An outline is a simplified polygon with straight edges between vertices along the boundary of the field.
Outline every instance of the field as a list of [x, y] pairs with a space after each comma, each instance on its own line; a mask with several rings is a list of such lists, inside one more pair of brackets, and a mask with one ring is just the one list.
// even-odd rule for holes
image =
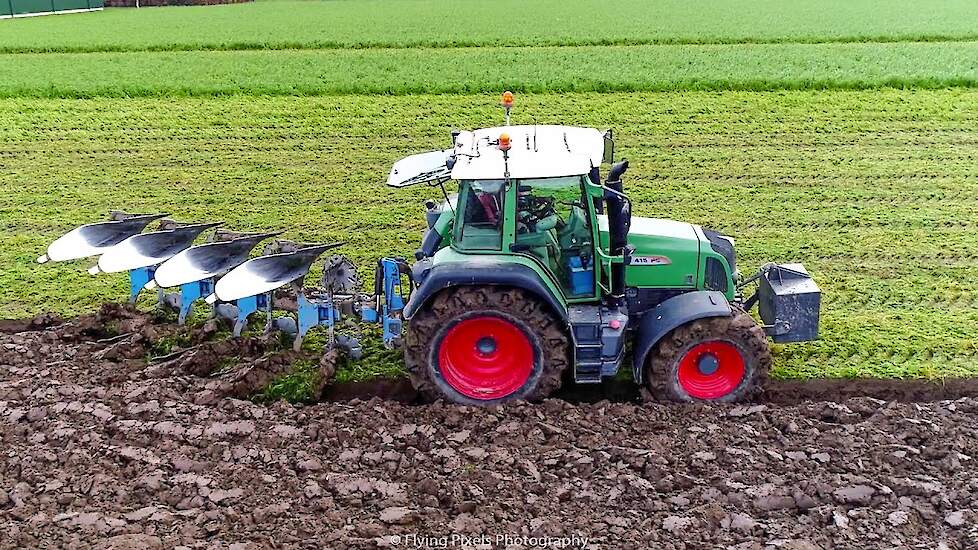
[[150, 14], [128, 10], [108, 10], [87, 20], [60, 17], [40, 22], [20, 20], [6, 24], [0, 38], [0, 52], [292, 49], [396, 48], [482, 46], [566, 46], [599, 45], [871, 42], [969, 41], [978, 38], [978, 14], [969, 0], [827, 0], [815, 3], [768, 0], [703, 0], [692, 10], [684, 0], [622, 0], [610, 5], [602, 0], [543, 0], [532, 2], [517, 0], [478, 1], [386, 0], [330, 1], [260, 1], [256, 4], [152, 10]]
[[[816, 343], [784, 347], [777, 355], [779, 376], [952, 376], [972, 373], [976, 341], [970, 327], [975, 321], [975, 238], [973, 229], [978, 181], [972, 130], [978, 122], [978, 91], [883, 91], [865, 92], [692, 93], [535, 95], [520, 97], [520, 110], [540, 121], [614, 126], [624, 155], [634, 162], [628, 187], [638, 202], [637, 214], [675, 217], [721, 229], [737, 237], [744, 267], [770, 260], [801, 260], [810, 268], [825, 292], [822, 339]], [[231, 227], [247, 229], [288, 227], [295, 238], [349, 241], [346, 252], [365, 268], [374, 256], [390, 252], [408, 254], [416, 247], [423, 222], [421, 201], [436, 192], [423, 190], [391, 191], [381, 184], [391, 162], [428, 142], [433, 148], [445, 143], [451, 125], [470, 126], [499, 117], [492, 96], [343, 97], [335, 98], [230, 98], [95, 100], [9, 100], [0, 111], [0, 138], [4, 143], [5, 186], [17, 191], [1, 197], [4, 237], [2, 286], [9, 291], [2, 315], [15, 318], [48, 309], [71, 313], [87, 312], [107, 297], [124, 296], [125, 277], [91, 278], [75, 265], [37, 267], [30, 262], [49, 240], [68, 227], [101, 218], [109, 207], [171, 212], [185, 219], [224, 220]]]
[[[535, 544], [414, 544], [411, 537], [469, 536], [552, 537], [578, 543], [551, 547], [601, 550], [655, 548], [757, 548], [774, 539], [785, 549], [975, 548], [978, 540], [973, 524], [976, 490], [972, 470], [958, 463], [978, 454], [975, 423], [978, 401], [971, 397], [937, 403], [886, 403], [868, 399], [745, 407], [549, 401], [481, 409], [442, 404], [408, 405], [391, 400], [325, 402], [299, 407], [227, 398], [214, 403], [200, 398], [213, 381], [172, 366], [123, 358], [146, 342], [96, 343], [83, 331], [102, 328], [89, 316], [61, 326], [18, 334], [0, 333], [0, 440], [5, 451], [0, 470], [0, 548], [98, 546], [106, 548], [238, 547], [245, 548], [543, 548]], [[137, 332], [140, 319], [123, 320]]]
[[498, 122], [497, 93], [505, 87], [519, 92], [515, 121], [615, 127], [621, 152], [633, 162], [627, 187], [638, 203], [637, 214], [690, 220], [736, 235], [744, 269], [769, 261], [803, 260], [824, 290], [821, 341], [777, 348], [775, 377], [915, 377], [935, 379], [976, 374], [975, 220], [978, 194], [978, 13], [969, 2], [827, 2], [814, 6], [756, 0], [748, 4], [714, 1], [690, 11], [677, 2], [628, 2], [611, 11], [601, 2], [578, 2], [569, 16], [563, 2], [452, 2], [447, 9], [425, 11], [427, 2], [281, 2], [198, 8], [110, 9], [102, 13], [0, 22], [0, 216], [0, 285], [5, 291], [0, 317], [18, 318], [46, 311], [78, 315], [125, 293], [124, 277], [89, 278], [78, 264], [38, 267], [31, 262], [52, 238], [78, 224], [100, 219], [109, 208], [168, 211], [183, 219], [220, 220], [237, 229], [286, 228], [297, 239], [348, 241], [345, 252], [364, 268], [381, 253], [409, 254], [417, 245], [426, 190], [390, 191], [381, 185], [393, 160], [415, 151], [444, 146], [452, 127], [474, 127]]
[[0, 97], [80, 98], [105, 97], [249, 95], [358, 95], [457, 94], [493, 92], [501, 88], [533, 93], [716, 90], [874, 89], [884, 87], [941, 89], [951, 86], [978, 87], [978, 41], [964, 42], [684, 45], [365, 49], [126, 52], [8, 55], [0, 69]]
[[[0, 450], [0, 548], [253, 548], [544, 547], [525, 540], [550, 540], [550, 547], [601, 549], [675, 548], [786, 549], [978, 548], [978, 489], [970, 462], [978, 453], [978, 26], [974, 0], [621, 0], [338, 0], [321, 2], [272, 1], [196, 8], [109, 9], [99, 13], [0, 21]], [[37, 266], [34, 259], [61, 233], [118, 209], [168, 212], [181, 221], [220, 221], [235, 230], [285, 229], [297, 241], [340, 241], [366, 280], [377, 256], [413, 253], [424, 227], [423, 200], [441, 195], [432, 188], [388, 189], [383, 185], [392, 163], [406, 154], [449, 146], [451, 129], [490, 126], [502, 121], [497, 95], [506, 87], [517, 92], [514, 122], [614, 127], [620, 155], [632, 161], [625, 183], [638, 215], [684, 219], [733, 235], [745, 273], [769, 261], [803, 261], [823, 290], [819, 341], [774, 347], [774, 377], [753, 403], [711, 406], [657, 403], [621, 380], [560, 390], [553, 399], [483, 408], [424, 402], [403, 375], [399, 351], [382, 349], [375, 326], [359, 363], [322, 351], [323, 333], [312, 334], [298, 352], [279, 334], [228, 339], [226, 326], [197, 317], [189, 331], [155, 310], [149, 295], [134, 310], [117, 305], [129, 294], [125, 275], [89, 277], [86, 262]], [[486, 539], [441, 542], [446, 533]]]

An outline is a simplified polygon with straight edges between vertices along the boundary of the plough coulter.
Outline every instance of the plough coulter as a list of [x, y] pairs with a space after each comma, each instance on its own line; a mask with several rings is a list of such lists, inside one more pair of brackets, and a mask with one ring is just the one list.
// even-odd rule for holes
[[[358, 341], [333, 337], [333, 329], [343, 318], [382, 323], [385, 345], [403, 347], [407, 370], [415, 387], [425, 396], [476, 405], [546, 397], [565, 382], [597, 383], [616, 374], [626, 359], [626, 342], [630, 342], [632, 376], [660, 398], [687, 401], [735, 401], [749, 398], [764, 382], [771, 360], [768, 341], [795, 342], [817, 338], [821, 291], [801, 264], [768, 264], [746, 277], [739, 272], [733, 238], [694, 224], [664, 219], [634, 217], [622, 180], [629, 162], [615, 162], [612, 131], [566, 126], [509, 126], [512, 93], [503, 94], [506, 126], [452, 133], [449, 148], [410, 156], [395, 163], [386, 182], [394, 189], [423, 184], [439, 188], [442, 200], [425, 202], [428, 226], [412, 266], [399, 257], [378, 260], [371, 294], [361, 294], [354, 266], [340, 255], [327, 258], [317, 286], [303, 283], [316, 260], [343, 243], [300, 243], [277, 239], [278, 233], [232, 233], [213, 223], [179, 224], [160, 214], [111, 213], [110, 220], [76, 228], [52, 243], [39, 263], [99, 257], [91, 273], [129, 272], [131, 303], [145, 289], [156, 289], [159, 304], [177, 309], [182, 324], [197, 301], [203, 297], [214, 315], [230, 319], [237, 338], [254, 312], [265, 312], [267, 332], [276, 329], [295, 334], [296, 350], [311, 327], [330, 328], [330, 342], [357, 355]], [[258, 257], [250, 257], [259, 244], [270, 240]], [[757, 304], [760, 323], [748, 313]], [[143, 232], [155, 220], [160, 220], [157, 230]], [[207, 233], [204, 244], [192, 244]]]

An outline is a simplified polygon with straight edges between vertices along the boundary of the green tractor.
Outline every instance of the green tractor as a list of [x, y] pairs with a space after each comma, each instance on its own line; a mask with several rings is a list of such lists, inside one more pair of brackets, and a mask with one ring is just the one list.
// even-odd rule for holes
[[[395, 163], [387, 184], [397, 188], [420, 184], [441, 186], [443, 204], [427, 201], [428, 227], [411, 272], [415, 287], [402, 313], [409, 323], [403, 342], [406, 365], [415, 387], [425, 396], [476, 405], [545, 398], [566, 382], [595, 383], [616, 375], [628, 356], [635, 382], [646, 385], [654, 396], [663, 400], [732, 402], [749, 399], [764, 383], [772, 361], [768, 342], [798, 342], [817, 338], [820, 292], [801, 264], [767, 265], [748, 278], [739, 274], [732, 238], [690, 223], [631, 216], [631, 203], [621, 184], [629, 162], [614, 162], [613, 134], [590, 128], [534, 125], [508, 126], [510, 96], [504, 95], [507, 126], [452, 133], [452, 148], [410, 156]], [[747, 313], [755, 304], [759, 305], [760, 325]], [[444, 184], [457, 183], [457, 195], [449, 195]], [[745, 300], [743, 288], [756, 285], [756, 291]]]

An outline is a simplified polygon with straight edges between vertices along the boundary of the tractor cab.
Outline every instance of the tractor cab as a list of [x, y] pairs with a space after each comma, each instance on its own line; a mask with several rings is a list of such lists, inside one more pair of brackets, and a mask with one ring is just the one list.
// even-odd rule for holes
[[494, 252], [525, 255], [534, 259], [552, 278], [567, 298], [593, 298], [595, 294], [594, 252], [595, 228], [593, 207], [588, 209], [582, 176], [551, 177], [514, 180], [508, 188], [503, 179], [461, 180], [459, 191], [459, 207], [454, 219], [450, 245], [461, 252]]
[[611, 255], [606, 241], [603, 250], [596, 250], [602, 243], [599, 221], [605, 190], [591, 179], [602, 161], [609, 160], [613, 146], [610, 133], [588, 128], [561, 126], [508, 126], [454, 134], [454, 149], [411, 156], [395, 164], [388, 183], [396, 187], [422, 182], [439, 184], [451, 178], [458, 184], [458, 196], [439, 207], [428, 206], [433, 234], [427, 235], [418, 259], [431, 258], [444, 246], [459, 254], [514, 256], [526, 257], [563, 299], [571, 301], [595, 301], [602, 295], [599, 291], [603, 272], [606, 288], [610, 285], [610, 269], [601, 271], [598, 259]]
[[595, 291], [594, 266], [595, 227], [593, 207], [588, 208], [584, 186], [586, 178], [577, 176], [525, 180], [519, 183], [516, 190], [516, 231], [511, 250], [531, 254], [557, 278], [565, 295], [569, 298], [593, 297]]

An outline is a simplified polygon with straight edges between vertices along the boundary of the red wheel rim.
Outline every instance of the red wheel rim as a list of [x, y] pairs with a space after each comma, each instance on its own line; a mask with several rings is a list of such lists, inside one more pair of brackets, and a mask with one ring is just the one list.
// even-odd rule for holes
[[458, 392], [473, 399], [484, 400], [498, 399], [514, 393], [524, 385], [533, 371], [534, 355], [532, 346], [527, 336], [518, 326], [502, 318], [490, 316], [478, 316], [461, 321], [451, 327], [442, 338], [438, 352], [438, 366], [445, 381]]
[[678, 371], [679, 383], [688, 395], [696, 399], [710, 400], [722, 398], [737, 389], [745, 377], [745, 362], [740, 352], [733, 344], [722, 341], [708, 341], [693, 346], [680, 360]]

